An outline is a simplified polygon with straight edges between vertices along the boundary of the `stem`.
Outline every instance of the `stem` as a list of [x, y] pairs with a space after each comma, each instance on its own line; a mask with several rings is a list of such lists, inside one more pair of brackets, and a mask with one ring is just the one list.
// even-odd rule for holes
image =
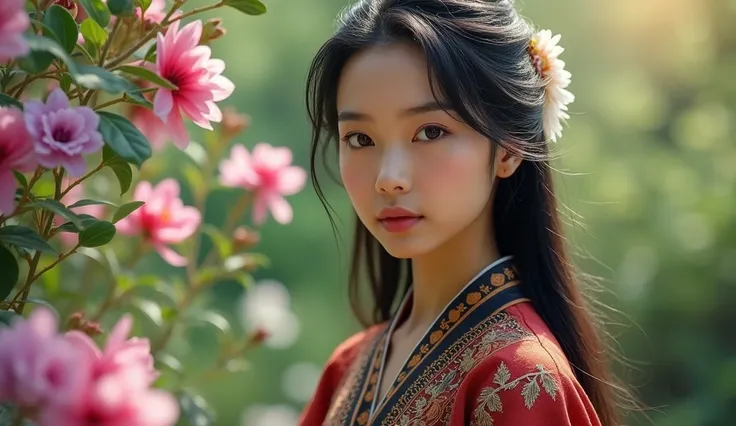
[[[41, 252], [37, 251], [30, 263], [30, 266], [26, 281], [20, 291], [16, 294], [11, 302], [12, 305], [18, 302], [19, 298], [26, 300], [29, 294], [31, 285], [44, 273], [51, 269], [70, 255], [74, 253], [79, 246], [79, 244], [69, 252], [61, 255], [50, 265], [42, 270], [38, 273], [35, 272], [41, 257]], [[41, 236], [47, 241], [53, 224], [54, 214], [51, 212], [44, 212], [41, 217], [39, 231], [41, 231]], [[61, 198], [61, 188], [64, 171], [61, 169], [54, 171], [55, 179], [55, 199], [58, 200]], [[16, 310], [21, 315], [25, 306], [25, 302], [20, 302]]]
[[0, 216], [0, 224], [4, 223], [8, 219], [21, 214], [26, 211], [21, 209], [24, 205], [30, 198], [29, 196], [33, 187], [35, 184], [45, 172], [45, 169], [39, 166], [35, 171], [33, 176], [28, 184], [28, 188], [24, 192], [21, 198], [16, 206], [14, 210], [10, 215], [6, 216]]
[[64, 197], [71, 189], [80, 184], [87, 179], [105, 167], [105, 162], [103, 161], [94, 169], [89, 172], [83, 176], [78, 180], [71, 183], [65, 190], [61, 192], [59, 199]]
[[23, 81], [7, 89], [5, 92], [10, 95], [14, 91], [18, 91], [14, 95], [15, 97], [19, 96], [28, 84], [38, 79], [46, 78], [55, 74], [59, 71], [55, 70], [54, 71], [50, 71], [40, 74], [33, 76], [27, 75]]
[[124, 97], [113, 100], [109, 101], [94, 107], [94, 110], [100, 110], [113, 105], [127, 101], [126, 100], [126, 96], [122, 96]]
[[194, 15], [200, 13], [218, 8], [224, 6], [224, 2], [218, 2], [218, 3], [205, 6], [198, 8], [196, 8], [191, 11], [178, 16], [172, 19], [168, 22], [169, 24], [186, 18]]
[[[117, 287], [117, 283], [115, 281], [115, 277], [111, 277], [113, 278], [112, 282], [108, 282], [107, 291], [103, 302], [95, 313], [90, 318], [91, 321], [97, 322], [108, 309], [116, 304], [117, 302], [115, 295], [115, 291]], [[146, 246], [135, 249], [131, 257], [124, 266], [125, 269], [133, 269], [134, 267], [147, 251]]]
[[162, 23], [155, 26], [139, 40], [139, 42], [106, 64], [106, 68], [114, 67], [124, 62], [128, 57], [132, 55], [154, 37], [161, 29], [165, 28], [170, 24], [198, 13], [215, 9], [224, 5], [224, 3], [222, 2], [198, 8], [171, 19], [171, 17], [178, 8], [186, 2], [184, 1], [179, 1], [171, 9], [162, 22]]
[[98, 66], [102, 67], [109, 50], [120, 26], [122, 19], [116, 19], [116, 21], [107, 40], [102, 49], [98, 63]]

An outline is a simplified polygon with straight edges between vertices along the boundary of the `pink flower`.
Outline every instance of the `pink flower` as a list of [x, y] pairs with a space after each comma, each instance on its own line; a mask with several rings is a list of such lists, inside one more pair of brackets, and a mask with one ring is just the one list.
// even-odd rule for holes
[[57, 88], [52, 91], [47, 100], [46, 104], [38, 101], [29, 101], [25, 103], [25, 110], [26, 124], [28, 131], [34, 139], [35, 149], [39, 164], [50, 169], [62, 165], [72, 177], [82, 176], [86, 170], [86, 166], [83, 155], [99, 151], [103, 145], [102, 135], [98, 132], [99, 116], [90, 107], [72, 107], [66, 95], [61, 89]]
[[[166, 15], [167, 14], [166, 7], [166, 0], [152, 0], [151, 4], [145, 13], [145, 17], [146, 21], [153, 23], [161, 23]], [[139, 7], [135, 9], [136, 17], [141, 18], [142, 13], [142, 9]], [[180, 12], [178, 11], [172, 16], [175, 16]]]
[[[69, 206], [85, 198], [84, 193], [83, 184], [75, 185], [60, 201], [65, 205]], [[77, 214], [83, 214], [90, 215], [96, 218], [100, 218], [104, 215], [105, 209], [104, 205], [97, 204], [77, 207], [70, 209]], [[58, 236], [64, 246], [72, 246], [76, 244], [78, 240], [78, 235], [70, 232], [60, 232]], [[54, 222], [56, 226], [62, 225], [68, 221], [59, 215], [55, 215]], [[62, 187], [64, 190], [68, 187], [72, 180], [65, 176], [62, 183]]]
[[138, 129], [149, 141], [153, 149], [157, 151], [164, 147], [166, 142], [170, 140], [170, 136], [165, 123], [149, 109], [142, 106], [132, 105], [129, 111], [131, 121]]
[[136, 338], [127, 339], [132, 326], [132, 318], [127, 314], [119, 320], [108, 337], [104, 350], [100, 351], [94, 341], [87, 335], [78, 331], [69, 331], [64, 339], [77, 349], [79, 358], [88, 365], [90, 379], [82, 396], [71, 403], [57, 403], [53, 401], [42, 410], [39, 425], [44, 426], [170, 426], [176, 423], [179, 414], [178, 403], [169, 393], [149, 388], [158, 375], [153, 367], [153, 360], [148, 339]]
[[292, 153], [290, 149], [285, 147], [274, 147], [265, 143], [260, 143], [254, 147], [252, 155], [242, 146], [237, 145], [232, 148], [230, 158], [222, 161], [220, 165], [220, 181], [223, 186], [230, 187], [242, 187], [255, 193], [253, 212], [253, 221], [257, 224], [264, 223], [268, 209], [278, 223], [285, 224], [291, 222], [293, 214], [291, 207], [283, 196], [292, 195], [300, 191], [304, 186], [306, 179], [306, 172], [300, 167], [291, 165], [292, 159]]
[[0, 214], [11, 214], [14, 208], [16, 184], [12, 170], [24, 172], [32, 171], [36, 166], [36, 159], [34, 155], [32, 141], [26, 129], [22, 112], [18, 109], [6, 107], [0, 107]]
[[104, 350], [100, 351], [96, 344], [88, 335], [76, 330], [66, 333], [66, 340], [72, 343], [75, 347], [89, 355], [92, 362], [92, 376], [97, 377], [124, 372], [131, 368], [139, 368], [145, 377], [140, 378], [146, 387], [150, 386], [158, 376], [154, 366], [154, 361], [150, 351], [150, 344], [148, 338], [127, 338], [132, 328], [132, 317], [126, 313], [113, 328], [108, 337]]
[[133, 235], [142, 234], [147, 241], [151, 243], [165, 261], [174, 266], [184, 266], [188, 262], [185, 258], [169, 248], [168, 244], [179, 243], [193, 235], [201, 222], [200, 212], [196, 208], [189, 206], [184, 206], [182, 201], [179, 197], [180, 189], [177, 181], [169, 178], [152, 187], [150, 183], [145, 181], [138, 183], [134, 193], [134, 199], [147, 203], [116, 224], [118, 232], [125, 235]]
[[215, 102], [223, 100], [230, 96], [234, 90], [234, 84], [228, 79], [221, 75], [225, 68], [225, 63], [221, 60], [210, 58], [211, 52], [210, 47], [198, 45], [202, 32], [202, 22], [198, 20], [186, 25], [179, 32], [179, 21], [172, 24], [168, 29], [165, 35], [159, 34], [157, 41], [157, 73], [177, 86], [177, 90], [159, 89], [154, 98], [154, 113], [169, 126], [174, 144], [182, 150], [189, 144], [189, 137], [183, 122], [182, 113], [202, 128], [212, 130], [211, 121], [218, 122], [222, 120], [222, 114]]
[[52, 400], [56, 400], [65, 403], [79, 397], [84, 388], [88, 375], [87, 364], [80, 360], [74, 346], [57, 334], [58, 324], [54, 314], [46, 308], [37, 308], [27, 320], [20, 318], [15, 321], [11, 328], [0, 329], [0, 401], [10, 401], [24, 407], [37, 407]]
[[29, 48], [28, 44], [23, 37], [23, 33], [30, 27], [30, 20], [25, 9], [25, 0], [2, 0], [0, 3], [0, 62], [4, 62], [8, 60], [27, 55], [29, 52]]

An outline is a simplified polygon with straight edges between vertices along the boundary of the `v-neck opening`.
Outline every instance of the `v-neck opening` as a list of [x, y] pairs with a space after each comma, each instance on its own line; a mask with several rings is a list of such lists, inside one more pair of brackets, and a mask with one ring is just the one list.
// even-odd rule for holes
[[[481, 270], [460, 289], [448, 302], [429, 326], [420, 339], [418, 339], [412, 350], [408, 352], [406, 358], [397, 371], [389, 387], [380, 399], [374, 397], [371, 403], [369, 415], [369, 424], [374, 420], [378, 409], [381, 409], [396, 385], [399, 375], [408, 365], [412, 356], [428, 334], [433, 330], [446, 311], [455, 301], [462, 294], [479, 278], [493, 268], [513, 258], [514, 257], [509, 255], [498, 259]], [[413, 285], [405, 296], [396, 313], [392, 319], [386, 334], [383, 338], [383, 352], [377, 379], [376, 388], [377, 392], [380, 392], [384, 377], [384, 371], [387, 358], [390, 351], [391, 340], [396, 327], [399, 323], [407, 306], [406, 306], [413, 296]]]

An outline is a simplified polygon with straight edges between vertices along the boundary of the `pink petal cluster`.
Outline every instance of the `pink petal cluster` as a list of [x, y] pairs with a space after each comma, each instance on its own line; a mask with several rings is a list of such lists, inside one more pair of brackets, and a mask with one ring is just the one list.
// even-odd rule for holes
[[306, 181], [306, 171], [300, 167], [291, 165], [292, 161], [292, 153], [290, 149], [285, 147], [274, 147], [265, 143], [260, 143], [255, 146], [251, 155], [242, 145], [237, 145], [232, 148], [229, 158], [222, 161], [220, 165], [220, 181], [223, 186], [230, 187], [240, 187], [254, 192], [253, 219], [254, 223], [261, 224], [265, 221], [268, 209], [278, 223], [285, 224], [291, 222], [294, 214], [291, 207], [284, 197], [295, 194], [303, 188]]
[[22, 407], [25, 412], [33, 413], [33, 418], [39, 426], [119, 426], [126, 425], [149, 426], [167, 426], [176, 424], [179, 413], [178, 406], [171, 394], [150, 388], [156, 377], [148, 339], [127, 338], [132, 326], [131, 316], [124, 316], [113, 329], [102, 352], [87, 334], [75, 331], [62, 335], [57, 333], [58, 325], [54, 314], [45, 308], [39, 308], [33, 312], [28, 320], [19, 319], [9, 328], [0, 330], [0, 402], [7, 402]]
[[174, 266], [183, 266], [187, 265], [187, 259], [174, 251], [168, 245], [182, 242], [194, 234], [201, 222], [201, 214], [196, 208], [184, 205], [180, 197], [180, 188], [178, 182], [174, 179], [169, 178], [162, 181], [157, 186], [152, 186], [149, 182], [143, 181], [138, 184], [134, 192], [134, 200], [139, 201], [145, 201], [144, 205], [116, 224], [118, 232], [125, 235], [142, 235], [147, 242], [153, 246], [164, 260]]
[[25, 102], [25, 115], [27, 128], [34, 140], [35, 152], [39, 163], [43, 166], [49, 168], [60, 166], [64, 167], [70, 176], [78, 177], [83, 175], [87, 169], [83, 155], [99, 151], [103, 145], [102, 135], [98, 132], [99, 117], [90, 107], [72, 107], [64, 91], [59, 88], [52, 91], [45, 104], [39, 101], [33, 100]]
[[14, 208], [16, 184], [12, 171], [28, 172], [33, 170], [37, 165], [33, 150], [33, 143], [26, 129], [23, 114], [20, 110], [8, 107], [0, 107], [0, 214], [11, 214]]
[[156, 68], [159, 75], [167, 79], [177, 86], [177, 90], [159, 89], [154, 98], [154, 112], [169, 128], [175, 145], [181, 149], [187, 148], [189, 137], [184, 124], [182, 113], [199, 126], [212, 131], [211, 122], [221, 122], [222, 114], [216, 103], [229, 97], [234, 90], [234, 83], [222, 75], [226, 64], [221, 60], [211, 58], [211, 49], [207, 46], [199, 45], [203, 27], [202, 21], [198, 20], [188, 24], [179, 31], [179, 21], [172, 24], [164, 35], [158, 33]]
[[15, 58], [24, 56], [29, 53], [29, 46], [23, 37], [23, 33], [30, 27], [30, 20], [25, 8], [25, 0], [2, 0], [0, 3], [0, 62], [4, 62]]

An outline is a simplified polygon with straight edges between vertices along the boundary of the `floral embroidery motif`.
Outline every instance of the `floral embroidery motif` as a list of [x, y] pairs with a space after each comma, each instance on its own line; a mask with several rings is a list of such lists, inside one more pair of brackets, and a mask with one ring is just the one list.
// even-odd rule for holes
[[532, 337], [531, 333], [514, 318], [503, 312], [485, 320], [462, 335], [457, 341], [435, 360], [427, 365], [395, 402], [380, 423], [383, 426], [406, 426], [448, 424], [455, 395], [462, 381], [471, 370], [494, 352], [515, 342]]
[[498, 387], [489, 386], [483, 390], [477, 400], [478, 405], [474, 411], [475, 422], [473, 424], [479, 426], [492, 426], [494, 422], [492, 415], [503, 411], [503, 407], [500, 393], [517, 388], [522, 382], [521, 394], [527, 409], [531, 409], [537, 400], [540, 394], [542, 388], [554, 401], [558, 391], [558, 386], [551, 373], [542, 366], [537, 364], [537, 371], [529, 373], [511, 380], [511, 375], [509, 370], [505, 363], [501, 362], [494, 375], [494, 382]]

